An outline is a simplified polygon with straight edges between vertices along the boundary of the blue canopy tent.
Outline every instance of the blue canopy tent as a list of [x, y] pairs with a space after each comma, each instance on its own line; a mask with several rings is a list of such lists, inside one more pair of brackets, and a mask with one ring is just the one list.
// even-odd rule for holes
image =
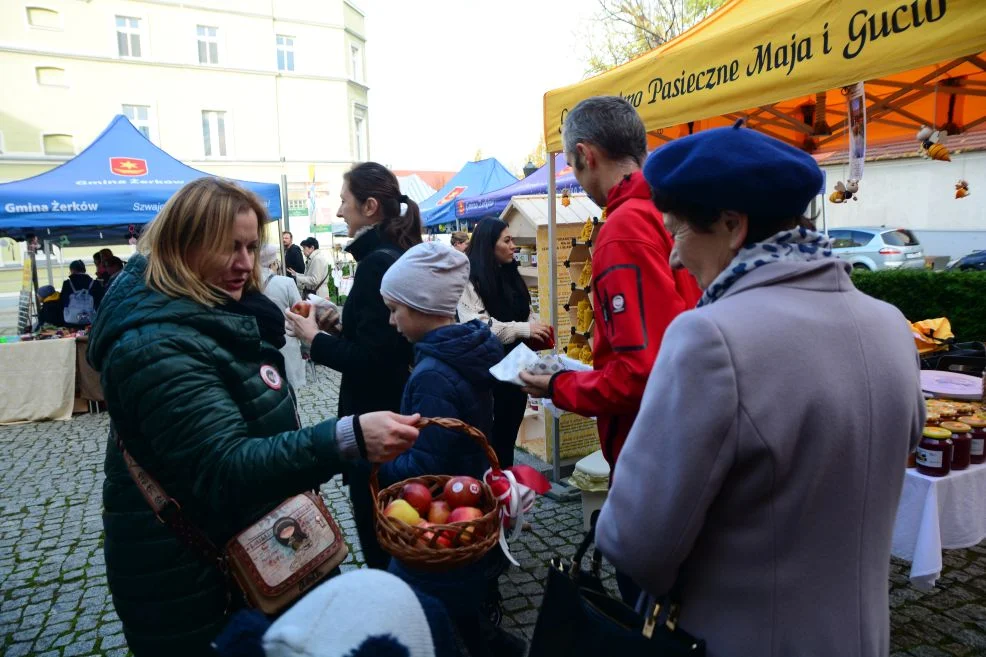
[[[548, 190], [548, 166], [547, 163], [529, 176], [500, 189], [484, 194], [465, 199], [455, 205], [455, 215], [457, 219], [465, 221], [475, 221], [490, 215], [499, 216], [514, 196], [540, 194], [546, 194]], [[556, 159], [556, 186], [558, 193], [568, 190], [573, 193], [583, 192], [575, 177], [572, 168], [566, 164], [565, 154], [557, 154]]]
[[[154, 218], [169, 198], [187, 182], [210, 174], [187, 166], [150, 142], [122, 115], [118, 115], [92, 144], [73, 159], [49, 171], [27, 179], [0, 184], [0, 235], [21, 239], [32, 232], [40, 239], [63, 244], [77, 244], [112, 241], [123, 242], [138, 235], [142, 226]], [[257, 194], [265, 204], [273, 221], [282, 217], [279, 184], [235, 181]]]
[[480, 195], [509, 185], [517, 180], [495, 157], [474, 162], [468, 162], [446, 185], [420, 204], [422, 220], [425, 227], [434, 229], [444, 224], [456, 223], [455, 206], [465, 199]]

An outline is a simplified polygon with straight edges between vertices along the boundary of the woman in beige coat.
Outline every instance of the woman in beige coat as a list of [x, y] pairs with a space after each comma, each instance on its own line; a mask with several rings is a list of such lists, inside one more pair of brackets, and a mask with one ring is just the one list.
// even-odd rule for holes
[[827, 238], [801, 226], [800, 216], [822, 185], [822, 175], [811, 156], [761, 133], [737, 127], [704, 131], [663, 145], [648, 160], [643, 171], [675, 242], [670, 263], [693, 273], [704, 293], [697, 309], [681, 314], [667, 330], [637, 418], [615, 468], [614, 484], [597, 523], [597, 542], [603, 553], [653, 597], [677, 590], [683, 629], [707, 641], [708, 657], [885, 657], [889, 651], [888, 581], [891, 540], [907, 455], [918, 441], [925, 420], [917, 360], [907, 322], [898, 310], [854, 289], [847, 264], [832, 255]]

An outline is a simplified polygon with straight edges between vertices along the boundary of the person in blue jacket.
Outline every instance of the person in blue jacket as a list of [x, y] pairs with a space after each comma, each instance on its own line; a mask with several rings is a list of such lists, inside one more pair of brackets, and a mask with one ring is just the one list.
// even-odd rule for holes
[[[382, 277], [381, 294], [390, 312], [390, 322], [414, 347], [414, 368], [404, 391], [400, 409], [427, 417], [448, 417], [460, 419], [490, 436], [493, 428], [493, 378], [488, 370], [504, 357], [503, 345], [479, 319], [458, 325], [455, 320], [456, 307], [469, 278], [469, 260], [463, 253], [437, 242], [427, 242], [411, 247]], [[441, 574], [419, 572], [393, 558], [389, 569], [417, 589], [442, 601], [472, 656], [523, 654], [524, 643], [489, 624], [481, 611], [486, 595], [486, 572], [490, 556], [476, 564]], [[422, 475], [466, 475], [481, 479], [490, 464], [484, 451], [465, 435], [437, 427], [422, 428], [414, 447], [390, 462], [380, 466], [379, 474], [381, 487]]]

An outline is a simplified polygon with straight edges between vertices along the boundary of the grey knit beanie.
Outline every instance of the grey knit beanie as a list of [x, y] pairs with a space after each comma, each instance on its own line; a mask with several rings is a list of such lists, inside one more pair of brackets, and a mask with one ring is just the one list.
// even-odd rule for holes
[[408, 306], [426, 314], [450, 317], [455, 317], [458, 303], [468, 281], [470, 269], [468, 257], [458, 251], [439, 242], [423, 242], [407, 250], [386, 272], [381, 282], [381, 294], [388, 299]]

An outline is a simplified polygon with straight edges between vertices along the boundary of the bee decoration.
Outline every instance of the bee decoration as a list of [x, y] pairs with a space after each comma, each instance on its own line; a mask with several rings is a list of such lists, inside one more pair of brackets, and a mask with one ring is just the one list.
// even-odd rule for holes
[[571, 204], [570, 194], [570, 190], [566, 189], [562, 191], [561, 202], [562, 207], [567, 207]]
[[958, 199], [964, 198], [970, 195], [969, 186], [968, 182], [964, 180], [959, 180], [955, 185], [955, 198]]
[[828, 197], [831, 203], [840, 204], [851, 199], [858, 200], [859, 181], [850, 179], [845, 183], [838, 181], [835, 186], [835, 191]]
[[934, 160], [945, 161], [951, 161], [949, 150], [943, 145], [944, 136], [940, 131], [934, 130], [927, 126], [922, 126], [916, 136], [917, 140], [921, 143], [919, 154], [923, 157]]

